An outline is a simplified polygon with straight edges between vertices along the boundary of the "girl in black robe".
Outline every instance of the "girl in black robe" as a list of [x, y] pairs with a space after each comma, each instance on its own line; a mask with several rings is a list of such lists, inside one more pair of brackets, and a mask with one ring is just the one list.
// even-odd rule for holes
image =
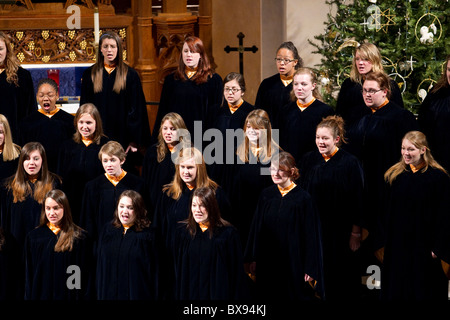
[[[160, 124], [161, 120], [167, 113], [172, 112], [178, 113], [182, 117], [191, 136], [191, 141], [195, 142], [195, 138], [194, 121], [201, 121], [205, 123], [209, 109], [213, 106], [221, 102], [223, 86], [221, 77], [213, 70], [201, 39], [193, 36], [190, 36], [185, 39], [182, 50], [179, 58], [177, 70], [165, 77], [162, 89], [160, 101], [155, 123]], [[152, 138], [156, 143], [159, 128], [155, 126], [153, 131]], [[198, 129], [198, 138], [202, 138], [203, 130]]]
[[48, 192], [43, 205], [39, 226], [28, 233], [26, 238], [24, 251], [25, 261], [25, 300], [88, 300], [92, 298], [94, 264], [93, 259], [92, 243], [86, 232], [77, 226], [72, 220], [68, 197], [60, 190], [55, 189]]
[[0, 45], [6, 52], [4, 61], [0, 61], [0, 95], [2, 98], [0, 102], [0, 114], [2, 114], [8, 119], [13, 137], [18, 138], [20, 124], [23, 119], [37, 109], [36, 98], [34, 91], [33, 81], [30, 72], [19, 65], [20, 63], [16, 56], [16, 54], [12, 48], [11, 43], [6, 33], [0, 32]]
[[[363, 196], [364, 206], [363, 227], [370, 233], [365, 242], [368, 248], [373, 245], [376, 246], [370, 250], [376, 249], [377, 245], [373, 244], [371, 235], [375, 235], [378, 231], [378, 216], [382, 210], [381, 206], [384, 189], [384, 173], [387, 169], [398, 161], [402, 138], [408, 132], [419, 127], [413, 114], [407, 110], [401, 108], [393, 102], [389, 100], [390, 94], [389, 79], [387, 75], [383, 73], [372, 72], [365, 77], [363, 86], [365, 102], [370, 113], [364, 116], [353, 126], [347, 132], [348, 143], [342, 147], [357, 157], [361, 162], [364, 173], [364, 191]], [[369, 256], [374, 256], [372, 251]]]
[[448, 125], [450, 122], [450, 55], [448, 55], [445, 64], [445, 69], [440, 79], [433, 88], [422, 103], [419, 109], [418, 118], [420, 129], [426, 136], [435, 159], [448, 171], [450, 170], [450, 130], [448, 130]]
[[145, 183], [145, 192], [144, 197], [146, 201], [150, 217], [153, 216], [158, 199], [161, 197], [164, 185], [169, 184], [173, 179], [175, 172], [175, 165], [174, 160], [178, 151], [189, 141], [187, 135], [183, 135], [181, 130], [187, 130], [185, 123], [179, 114], [175, 113], [168, 113], [163, 118], [159, 127], [158, 138], [158, 142], [152, 145], [147, 151], [145, 155], [142, 170], [142, 177]]
[[115, 211], [113, 220], [105, 225], [100, 236], [97, 253], [96, 285], [97, 297], [100, 300], [157, 300], [157, 261], [154, 240], [143, 198], [140, 194], [132, 190], [126, 190], [119, 197]]
[[291, 94], [291, 101], [280, 109], [279, 118], [280, 146], [294, 157], [296, 163], [300, 163], [301, 158], [305, 153], [315, 149], [315, 137], [316, 127], [322, 119], [330, 115], [334, 114], [334, 110], [328, 105], [321, 101], [322, 97], [317, 86], [317, 78], [314, 72], [309, 68], [300, 68], [294, 73]]
[[[293, 157], [288, 152], [280, 152], [278, 160], [272, 161], [271, 170], [271, 175], [275, 184], [263, 190], [258, 202], [245, 252], [245, 261], [250, 263], [249, 270], [256, 278], [256, 290], [259, 299], [271, 301], [314, 300], [316, 294], [324, 299], [323, 285], [322, 246], [321, 242], [320, 221], [313, 200], [309, 194], [294, 182], [299, 176]], [[315, 292], [311, 289], [315, 287]]]
[[178, 154], [175, 166], [175, 174], [171, 183], [164, 186], [163, 193], [158, 201], [152, 226], [155, 230], [155, 235], [161, 259], [161, 276], [160, 295], [165, 299], [172, 299], [174, 286], [173, 279], [174, 271], [174, 263], [176, 255], [174, 251], [174, 245], [176, 230], [179, 221], [187, 219], [189, 214], [189, 205], [192, 194], [196, 188], [205, 187], [212, 188], [215, 192], [219, 207], [224, 217], [229, 216], [231, 211], [231, 206], [227, 196], [221, 187], [208, 176], [206, 166], [201, 152], [195, 148], [183, 148]]
[[[215, 105], [211, 110], [206, 125], [207, 129], [214, 129], [219, 130], [221, 137], [219, 141], [214, 141], [215, 147], [215, 153], [211, 154], [212, 160], [208, 165], [208, 172], [212, 179], [223, 187], [227, 185], [226, 180], [228, 179], [225, 168], [230, 160], [233, 161], [235, 152], [238, 145], [236, 135], [244, 128], [245, 120], [249, 113], [255, 109], [253, 105], [244, 100], [244, 94], [246, 89], [244, 77], [240, 73], [230, 72], [224, 79], [224, 87], [223, 100], [222, 104]], [[225, 190], [229, 195], [229, 190]]]
[[124, 170], [122, 167], [126, 159], [126, 154], [120, 143], [116, 141], [109, 141], [100, 148], [99, 155], [99, 159], [103, 166], [105, 173], [100, 175], [87, 183], [84, 189], [80, 220], [80, 225], [83, 229], [87, 230], [91, 237], [96, 241], [100, 232], [105, 224], [109, 223], [113, 217], [114, 209], [121, 193], [126, 190], [134, 190], [142, 195], [144, 190], [144, 182], [142, 178]]
[[139, 75], [136, 71], [125, 63], [122, 58], [123, 54], [122, 40], [115, 32], [102, 32], [99, 42], [99, 48], [95, 64], [87, 69], [83, 74], [81, 82], [80, 105], [87, 103], [93, 103], [100, 112], [105, 135], [110, 139], [119, 142], [128, 154], [128, 161], [125, 169], [136, 173], [135, 165], [141, 165], [142, 159], [140, 154], [148, 145], [150, 141], [150, 130], [147, 112], [146, 101]]
[[246, 244], [251, 223], [259, 197], [263, 189], [272, 184], [269, 168], [271, 159], [276, 156], [280, 149], [276, 140], [272, 135], [273, 133], [270, 120], [267, 112], [261, 109], [255, 109], [249, 113], [245, 121], [243, 135], [237, 149], [234, 164], [227, 167], [226, 175], [228, 180], [224, 180], [223, 185], [224, 189], [229, 193], [231, 205], [233, 209], [232, 215], [226, 219], [235, 226], [239, 233], [244, 248]]
[[38, 110], [33, 112], [21, 121], [20, 132], [20, 144], [22, 145], [28, 142], [35, 141], [40, 142], [44, 147], [46, 151], [49, 171], [56, 172], [59, 151], [61, 146], [66, 140], [71, 138], [75, 131], [73, 123], [75, 117], [60, 108], [55, 104], [59, 98], [58, 87], [57, 83], [51, 79], [41, 79], [38, 84], [36, 99], [39, 103], [40, 107]]
[[306, 154], [303, 158], [299, 167], [300, 173], [300, 184], [312, 197], [319, 212], [322, 229], [325, 290], [327, 301], [345, 300], [350, 301], [360, 298], [361, 274], [357, 250], [359, 249], [362, 238], [361, 217], [363, 210], [362, 196], [363, 192], [363, 174], [361, 164], [357, 158], [341, 148], [342, 143], [346, 143], [344, 123], [341, 117], [330, 116], [321, 121], [316, 130], [316, 141], [317, 149]]
[[3, 230], [6, 241], [2, 254], [9, 251], [8, 258], [9, 270], [13, 272], [7, 273], [10, 278], [7, 280], [13, 282], [13, 291], [7, 294], [22, 299], [24, 295], [24, 271], [23, 254], [25, 239], [27, 234], [38, 226], [40, 217], [42, 204], [47, 192], [53, 189], [61, 187], [61, 180], [57, 175], [48, 171], [45, 151], [42, 145], [37, 142], [31, 142], [24, 145], [20, 153], [17, 170], [14, 175], [5, 179], [0, 191], [0, 226]]
[[60, 177], [48, 170], [45, 150], [41, 144], [37, 142], [31, 142], [24, 145], [20, 154], [18, 167], [16, 173], [12, 176], [6, 179], [5, 183], [2, 187], [1, 204], [1, 222], [4, 229], [12, 235], [17, 242], [22, 249], [26, 235], [32, 230], [39, 225], [42, 203], [47, 192], [53, 189], [62, 187]]
[[0, 114], [0, 172], [0, 183], [6, 178], [10, 177], [16, 172], [21, 148], [20, 146], [14, 143], [8, 119], [4, 115]]
[[443, 269], [444, 264], [447, 268], [450, 261], [450, 249], [449, 240], [450, 228], [449, 209], [450, 179], [445, 169], [436, 162], [431, 154], [424, 134], [418, 131], [407, 132], [403, 140], [401, 149], [402, 159], [388, 170], [385, 175], [388, 191], [388, 196], [386, 202], [386, 215], [383, 221], [385, 228], [383, 266], [381, 276], [381, 296], [384, 300], [417, 301], [448, 301], [448, 279]]
[[79, 107], [75, 116], [74, 123], [76, 131], [72, 138], [67, 140], [61, 145], [58, 157], [57, 168], [56, 172], [63, 180], [63, 189], [70, 201], [72, 215], [74, 222], [78, 224], [80, 215], [83, 194], [86, 183], [97, 177], [103, 173], [103, 168], [98, 156], [100, 149], [109, 139], [103, 133], [103, 128], [100, 115], [97, 108], [90, 102]]
[[[356, 48], [352, 62], [350, 77], [345, 79], [342, 84], [338, 96], [336, 106], [336, 113], [344, 119], [347, 131], [354, 125], [365, 115], [370, 113], [365, 104], [363, 96], [361, 93], [363, 83], [366, 76], [372, 72], [384, 72], [384, 68], [382, 62], [382, 57], [378, 48], [372, 43], [365, 42]], [[399, 107], [404, 108], [404, 104], [399, 86], [393, 79], [389, 79], [391, 94], [390, 100], [396, 103]]]
[[248, 298], [247, 276], [244, 271], [243, 254], [238, 232], [230, 223], [221, 218], [219, 205], [213, 189], [206, 187], [194, 189], [190, 202], [189, 217], [185, 220], [181, 221], [178, 227], [175, 245], [176, 292], [174, 297], [178, 300], [221, 300], [232, 301]]
[[303, 67], [303, 60], [299, 55], [296, 46], [290, 41], [282, 43], [277, 49], [275, 61], [278, 73], [267, 78], [262, 81], [258, 89], [254, 107], [265, 110], [268, 114], [273, 127], [274, 128], [280, 128], [278, 122], [278, 116], [281, 108], [291, 101], [290, 94], [292, 90], [292, 85], [293, 75], [298, 68]]

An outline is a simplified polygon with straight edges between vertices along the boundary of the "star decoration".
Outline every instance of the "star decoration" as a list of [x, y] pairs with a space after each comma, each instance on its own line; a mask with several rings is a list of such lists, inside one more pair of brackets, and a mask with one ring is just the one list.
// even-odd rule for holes
[[377, 32], [381, 30], [383, 30], [386, 34], [388, 30], [388, 26], [394, 25], [396, 24], [393, 20], [393, 19], [395, 16], [390, 13], [391, 8], [389, 8], [384, 11], [380, 13], [376, 13], [371, 16], [376, 19], [382, 17], [386, 18], [387, 20], [387, 22], [383, 24], [379, 24], [379, 25], [376, 30]]

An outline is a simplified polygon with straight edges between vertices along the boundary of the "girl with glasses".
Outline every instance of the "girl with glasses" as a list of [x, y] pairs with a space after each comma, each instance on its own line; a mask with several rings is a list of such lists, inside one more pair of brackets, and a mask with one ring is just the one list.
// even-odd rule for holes
[[275, 74], [263, 80], [258, 89], [254, 107], [265, 110], [268, 114], [273, 127], [274, 128], [279, 128], [278, 121], [278, 117], [279, 109], [290, 101], [290, 93], [292, 89], [292, 82], [295, 71], [299, 68], [303, 66], [303, 59], [299, 56], [296, 46], [290, 41], [281, 43], [276, 52], [275, 62], [278, 73]]

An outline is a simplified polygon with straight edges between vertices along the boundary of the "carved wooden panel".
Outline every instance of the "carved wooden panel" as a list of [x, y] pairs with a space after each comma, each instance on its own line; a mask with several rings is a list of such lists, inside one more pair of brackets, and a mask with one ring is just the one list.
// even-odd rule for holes
[[[56, 29], [52, 30], [32, 30], [10, 31], [4, 31], [10, 38], [12, 46], [20, 62], [25, 64], [46, 63], [88, 63], [96, 61], [96, 51], [94, 45], [94, 33], [93, 29], [75, 29], [71, 30], [63, 29]], [[122, 38], [123, 52], [123, 60], [127, 61], [127, 27], [117, 28], [106, 29], [116, 32]]]

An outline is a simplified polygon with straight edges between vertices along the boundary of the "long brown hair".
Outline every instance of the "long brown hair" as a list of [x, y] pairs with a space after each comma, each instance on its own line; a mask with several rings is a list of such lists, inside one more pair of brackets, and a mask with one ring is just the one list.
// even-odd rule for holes
[[73, 136], [73, 140], [78, 144], [82, 142], [81, 134], [78, 130], [78, 122], [81, 117], [86, 114], [90, 115], [94, 119], [96, 123], [96, 127], [92, 139], [93, 143], [100, 145], [101, 138], [105, 136], [103, 130], [102, 120], [99, 112], [95, 105], [91, 103], [85, 103], [79, 107], [74, 118], [74, 122], [75, 132]]
[[[18, 166], [15, 175], [7, 181], [6, 186], [9, 191], [12, 191], [14, 197], [13, 202], [15, 203], [24, 201], [26, 197], [31, 195], [39, 204], [43, 203], [46, 194], [54, 187], [54, 183], [56, 179], [60, 180], [58, 176], [48, 171], [47, 159], [44, 147], [38, 142], [29, 142], [23, 146], [19, 157]], [[24, 161], [29, 158], [31, 153], [36, 150], [39, 151], [42, 159], [42, 165], [36, 181], [34, 184], [34, 192], [33, 190], [28, 182], [29, 180], [29, 176], [26, 172], [23, 165]]]
[[120, 221], [118, 213], [118, 207], [120, 200], [124, 197], [128, 197], [131, 199], [134, 212], [135, 216], [134, 220], [133, 225], [136, 231], [139, 232], [145, 228], [150, 226], [150, 221], [147, 216], [147, 211], [145, 203], [143, 198], [141, 194], [133, 190], [124, 190], [120, 195], [116, 205], [114, 213], [114, 217], [112, 223], [116, 228], [121, 228], [122, 224]]
[[260, 141], [259, 147], [262, 147], [262, 151], [260, 155], [261, 160], [267, 161], [277, 152], [281, 149], [276, 142], [272, 139], [272, 128], [269, 117], [266, 111], [259, 109], [255, 109], [248, 114], [245, 121], [244, 126], [244, 135], [242, 143], [238, 147], [236, 153], [240, 160], [245, 163], [249, 162], [250, 142], [246, 134], [245, 133], [247, 129], [247, 124], [250, 124], [253, 128], [257, 128], [263, 131], [263, 135]]
[[[200, 53], [200, 59], [198, 63], [198, 68], [196, 74], [190, 79], [196, 82], [195, 83], [199, 84], [207, 82], [214, 72], [208, 57], [203, 43], [201, 39], [197, 37], [193, 36], [186, 37], [184, 42], [189, 48], [193, 52]], [[185, 70], [186, 66], [184, 63], [182, 56], [182, 50], [179, 57], [179, 62], [177, 70], [175, 72], [175, 79], [182, 80], [186, 80], [185, 75]]]
[[[425, 134], [419, 131], [411, 131], [406, 133], [402, 140], [407, 140], [413, 144], [417, 149], [425, 148], [425, 152], [422, 157], [425, 166], [419, 171], [424, 172], [430, 167], [440, 170], [447, 174], [448, 174], [446, 170], [435, 160], [431, 153]], [[392, 184], [396, 177], [405, 171], [406, 171], [409, 166], [406, 165], [402, 156], [401, 160], [389, 168], [384, 175], [385, 181]]]
[[6, 79], [8, 83], [14, 83], [17, 87], [19, 86], [18, 81], [18, 77], [17, 72], [19, 68], [20, 64], [19, 60], [18, 59], [14, 53], [12, 49], [11, 43], [7, 35], [4, 33], [0, 31], [0, 40], [3, 40], [5, 44], [6, 50], [5, 65]]
[[[179, 114], [174, 112], [170, 112], [163, 117], [161, 121], [158, 135], [157, 150], [157, 162], [161, 162], [165, 159], [166, 155], [170, 152], [164, 140], [162, 133], [162, 128], [165, 121], [169, 121], [177, 130], [183, 129], [188, 130], [183, 119]], [[179, 139], [178, 144], [182, 144], [187, 141], [187, 137], [183, 135], [179, 135]], [[186, 137], [186, 141], [184, 141], [185, 139]]]
[[209, 178], [206, 167], [206, 165], [201, 152], [197, 149], [193, 147], [181, 149], [177, 157], [175, 165], [175, 173], [172, 182], [168, 184], [163, 187], [163, 192], [166, 192], [166, 194], [176, 200], [178, 200], [182, 193], [185, 183], [181, 178], [180, 173], [180, 163], [184, 162], [193, 158], [196, 165], [196, 177], [195, 181], [196, 185], [195, 188], [204, 187], [209, 187], [216, 191], [218, 186], [216, 182]]
[[117, 47], [117, 55], [115, 59], [115, 65], [116, 75], [113, 90], [115, 93], [119, 94], [121, 91], [126, 89], [126, 79], [128, 70], [128, 66], [124, 63], [123, 58], [123, 50], [122, 41], [118, 35], [114, 32], [110, 31], [105, 31], [102, 35], [99, 40], [99, 48], [97, 54], [97, 59], [95, 64], [93, 65], [91, 75], [92, 82], [94, 86], [94, 92], [97, 93], [103, 91], [103, 83], [104, 61], [104, 57], [101, 52], [101, 48], [102, 44], [105, 39], [111, 39], [115, 40]]
[[213, 238], [212, 237], [217, 228], [230, 225], [230, 223], [222, 218], [216, 196], [215, 190], [211, 188], [207, 187], [202, 187], [194, 190], [189, 205], [189, 217], [181, 223], [186, 223], [186, 228], [192, 237], [194, 239], [197, 229], [196, 227], [197, 223], [193, 217], [192, 208], [192, 202], [194, 197], [198, 197], [208, 214], [208, 226], [209, 238]]
[[19, 157], [20, 153], [21, 147], [13, 142], [13, 139], [9, 123], [6, 117], [2, 114], [0, 114], [0, 124], [3, 125], [4, 139], [2, 155], [3, 161], [10, 161], [15, 159]]
[[[60, 231], [58, 235], [58, 239], [53, 251], [58, 252], [72, 251], [75, 239], [82, 238], [83, 230], [73, 222], [69, 201], [66, 195], [63, 191], [57, 189], [53, 189], [46, 194], [45, 199], [46, 200], [50, 198], [57, 202], [59, 206], [63, 208], [63, 215], [58, 225], [60, 227]], [[40, 219], [40, 226], [46, 226], [48, 222], [49, 222], [45, 212], [45, 202], [44, 200], [42, 207]]]

